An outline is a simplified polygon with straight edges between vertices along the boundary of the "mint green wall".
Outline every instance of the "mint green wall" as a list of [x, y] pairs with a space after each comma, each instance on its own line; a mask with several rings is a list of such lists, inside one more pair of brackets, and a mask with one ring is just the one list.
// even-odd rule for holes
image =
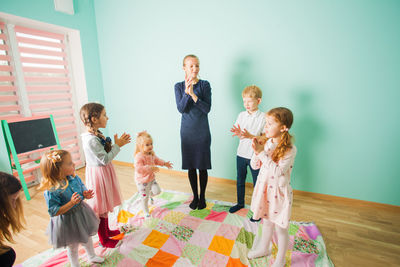
[[[294, 110], [295, 122], [292, 131], [295, 135], [298, 151], [293, 178], [293, 185], [295, 189], [384, 203], [400, 205], [398, 190], [400, 186], [399, 165], [399, 134], [400, 60], [399, 1], [300, 1], [295, 2], [257, 1], [163, 1], [95, 0], [95, 9], [102, 71], [107, 112], [110, 116], [109, 127], [111, 133], [126, 131], [133, 133], [146, 129], [152, 134], [157, 154], [164, 159], [173, 161], [176, 169], [180, 170], [181, 164], [179, 131], [181, 115], [176, 111], [173, 87], [175, 82], [183, 80], [181, 61], [184, 55], [193, 53], [199, 56], [201, 64], [201, 77], [210, 81], [213, 91], [213, 106], [209, 116], [212, 135], [212, 176], [235, 179], [235, 154], [238, 141], [231, 137], [229, 130], [242, 108], [241, 91], [246, 84], [258, 84], [264, 93], [261, 109], [265, 111], [276, 106], [286, 106]], [[117, 159], [132, 162], [134, 147], [133, 143], [123, 148]]]
[[[0, 12], [6, 13], [39, 21], [69, 28], [75, 29], [80, 31], [82, 50], [85, 72], [87, 90], [89, 100], [104, 103], [103, 85], [101, 72], [97, 38], [96, 23], [93, 4], [92, 0], [74, 0], [75, 15], [69, 15], [54, 11], [54, 0], [0, 0]], [[9, 164], [2, 136], [0, 132], [0, 170], [9, 170]]]

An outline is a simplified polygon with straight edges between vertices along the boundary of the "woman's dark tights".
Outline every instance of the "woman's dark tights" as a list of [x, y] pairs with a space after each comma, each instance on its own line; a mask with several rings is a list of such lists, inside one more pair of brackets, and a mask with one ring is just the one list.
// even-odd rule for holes
[[199, 170], [200, 190], [200, 197], [199, 199], [198, 193], [198, 189], [197, 174], [196, 169], [189, 169], [188, 171], [188, 175], [193, 194], [193, 200], [190, 205], [189, 205], [191, 209], [203, 209], [206, 207], [205, 194], [207, 184], [208, 180], [208, 175], [207, 170]]

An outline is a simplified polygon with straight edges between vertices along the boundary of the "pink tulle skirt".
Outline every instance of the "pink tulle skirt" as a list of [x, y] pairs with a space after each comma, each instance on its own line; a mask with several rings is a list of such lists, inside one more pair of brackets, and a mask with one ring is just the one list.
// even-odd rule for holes
[[86, 201], [98, 216], [113, 211], [114, 208], [122, 203], [122, 198], [120, 190], [120, 186], [116, 176], [114, 168], [111, 162], [104, 166], [86, 166], [86, 184], [88, 189], [92, 189], [94, 192], [94, 197]]

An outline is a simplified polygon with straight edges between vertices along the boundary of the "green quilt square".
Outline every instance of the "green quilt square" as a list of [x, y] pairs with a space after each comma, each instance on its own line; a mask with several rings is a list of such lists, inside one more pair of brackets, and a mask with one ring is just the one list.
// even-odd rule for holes
[[236, 241], [242, 243], [246, 245], [248, 249], [251, 249], [255, 236], [253, 233], [247, 231], [243, 228], [242, 228], [238, 235], [238, 238], [237, 236]]
[[172, 210], [181, 205], [183, 203], [181, 202], [168, 202], [167, 204], [162, 206], [162, 208], [166, 208], [170, 210]]
[[191, 237], [192, 236], [194, 231], [191, 229], [185, 226], [178, 226], [170, 233], [174, 236], [179, 240], [187, 242]]
[[[140, 263], [144, 265], [147, 263], [148, 259], [152, 258], [158, 251], [159, 249], [144, 245], [145, 244], [140, 244], [140, 245], [132, 250], [127, 256], [127, 257], [131, 258]], [[114, 265], [110, 265], [111, 266], [116, 266]], [[105, 265], [105, 266], [109, 266], [109, 265]]]
[[300, 226], [291, 223], [290, 222], [288, 231], [289, 235], [294, 235], [292, 236], [296, 235], [297, 231], [298, 233], [299, 227]]
[[193, 210], [189, 212], [189, 216], [190, 214], [191, 216], [203, 219], [206, 217], [210, 214], [210, 210], [208, 209], [204, 209], [200, 210], [196, 209], [197, 210]]
[[170, 200], [174, 198], [174, 193], [166, 192], [164, 191], [159, 195], [156, 197], [164, 199], [166, 200]]
[[228, 214], [225, 218], [223, 222], [227, 224], [233, 225], [234, 226], [243, 227], [243, 217], [234, 214], [228, 213]]
[[213, 210], [217, 212], [221, 212], [224, 211], [228, 212], [231, 206], [223, 205], [219, 204], [215, 204], [212, 209]]
[[160, 219], [152, 217], [149, 217], [148, 219], [143, 222], [143, 226], [147, 228], [154, 229], [157, 225], [159, 223]]
[[192, 265], [198, 266], [207, 251], [207, 249], [199, 247], [189, 243], [187, 243], [183, 250], [183, 252], [181, 257], [187, 258], [194, 264]]

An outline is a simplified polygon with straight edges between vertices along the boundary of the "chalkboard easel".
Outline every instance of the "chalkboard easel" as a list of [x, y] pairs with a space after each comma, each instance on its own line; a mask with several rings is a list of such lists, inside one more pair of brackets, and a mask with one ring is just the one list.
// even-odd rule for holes
[[[56, 145], [59, 150], [61, 148], [54, 122], [53, 115], [48, 116], [34, 117], [27, 117], [15, 120], [2, 120], [1, 124], [9, 157], [10, 165], [13, 170], [17, 170], [19, 178], [21, 182], [27, 200], [31, 199], [26, 182], [23, 174], [23, 170], [17, 155], [21, 155], [34, 152], [38, 152], [49, 149], [54, 148]], [[13, 165], [12, 158], [14, 162]]]

